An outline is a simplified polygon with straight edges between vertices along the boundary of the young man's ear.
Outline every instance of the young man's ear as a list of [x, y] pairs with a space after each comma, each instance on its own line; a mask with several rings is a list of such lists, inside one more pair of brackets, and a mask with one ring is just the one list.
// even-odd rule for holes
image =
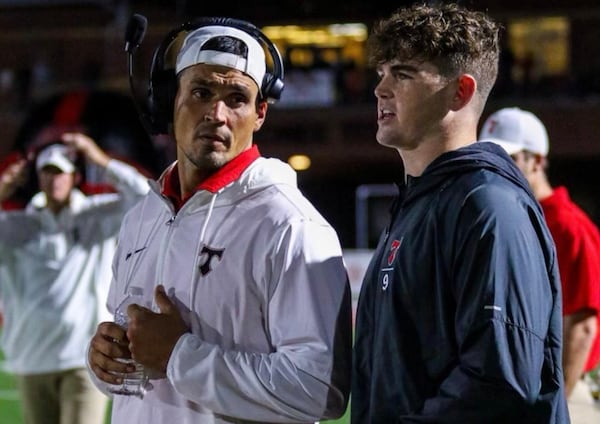
[[539, 154], [534, 154], [535, 163], [535, 167], [541, 169], [541, 170], [545, 170], [547, 166], [547, 161], [546, 157]]
[[452, 105], [452, 110], [458, 110], [460, 109], [470, 102], [475, 93], [477, 89], [477, 82], [473, 76], [469, 74], [462, 74], [457, 80], [456, 88], [454, 94]]

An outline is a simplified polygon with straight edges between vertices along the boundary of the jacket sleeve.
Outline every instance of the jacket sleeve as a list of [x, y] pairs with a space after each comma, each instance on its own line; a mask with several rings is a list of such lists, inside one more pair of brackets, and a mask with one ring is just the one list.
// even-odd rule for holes
[[[37, 217], [33, 214], [23, 210], [11, 211], [4, 211], [0, 209], [0, 249], [12, 249], [23, 244], [39, 233], [40, 229], [40, 223]], [[4, 258], [0, 258], [0, 262]]]
[[125, 163], [115, 159], [111, 159], [106, 168], [107, 177], [110, 184], [117, 188], [118, 194], [112, 193], [97, 194], [88, 197], [90, 208], [85, 212], [78, 215], [77, 219], [83, 222], [82, 226], [88, 227], [92, 221], [96, 227], [94, 237], [101, 239], [112, 237], [118, 233], [125, 214], [140, 200], [149, 192], [149, 185], [148, 178], [143, 175], [135, 168]]
[[149, 189], [148, 178], [143, 175], [134, 167], [115, 159], [111, 159], [106, 168], [109, 182], [115, 186], [123, 198], [124, 208], [128, 209], [147, 193]]
[[235, 350], [227, 350], [202, 340], [198, 335], [185, 334], [178, 342], [169, 360], [167, 375], [177, 392], [189, 400], [196, 402], [218, 414], [260, 422], [310, 422], [341, 416], [345, 411], [349, 395], [351, 356], [351, 301], [350, 290], [337, 236], [331, 227], [316, 222], [303, 222], [290, 225], [279, 240], [279, 247], [270, 254], [271, 285], [265, 318], [264, 326], [272, 346], [272, 352], [260, 353], [246, 347]]
[[452, 292], [456, 306], [454, 327], [458, 356], [455, 367], [448, 370], [436, 394], [426, 400], [421, 411], [414, 415], [401, 417], [401, 423], [421, 422], [436, 423], [476, 422], [497, 423], [518, 422], [549, 422], [548, 417], [552, 415], [547, 409], [552, 402], [540, 407], [542, 397], [549, 398], [561, 390], [562, 374], [560, 368], [560, 294], [558, 286], [554, 247], [536, 204], [500, 187], [492, 187], [471, 194], [461, 208], [453, 225], [453, 246], [450, 250], [449, 264]]

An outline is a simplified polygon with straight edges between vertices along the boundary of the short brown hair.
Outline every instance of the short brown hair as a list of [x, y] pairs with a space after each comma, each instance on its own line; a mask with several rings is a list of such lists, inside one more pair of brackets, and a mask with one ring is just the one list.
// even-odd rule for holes
[[389, 17], [376, 23], [370, 35], [367, 46], [369, 64], [375, 67], [393, 60], [416, 60], [433, 63], [444, 77], [453, 77], [465, 73], [471, 74], [477, 81], [479, 94], [485, 102], [497, 77], [499, 50], [498, 39], [499, 25], [484, 13], [468, 10], [454, 3], [439, 6], [415, 5], [400, 9]]

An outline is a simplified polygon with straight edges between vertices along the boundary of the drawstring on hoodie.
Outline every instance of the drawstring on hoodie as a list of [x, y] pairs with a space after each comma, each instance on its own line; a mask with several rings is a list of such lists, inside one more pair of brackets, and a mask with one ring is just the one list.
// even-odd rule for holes
[[[149, 240], [156, 231], [161, 222], [161, 218], [157, 218], [153, 224], [151, 230], [146, 232], [144, 243], [140, 243], [141, 238], [143, 233], [142, 229], [143, 229], [144, 222], [141, 220], [139, 221], [136, 234], [134, 243], [132, 246], [136, 249], [145, 248], [149, 245]], [[131, 276], [133, 275], [135, 268], [139, 265], [140, 261], [135, 258], [137, 260], [132, 259], [128, 266], [126, 271], [125, 284], [123, 291], [123, 294], [126, 295], [132, 280]], [[142, 215], [144, 215], [148, 202], [143, 202], [142, 207]]]
[[200, 241], [203, 242], [206, 230], [213, 211], [217, 196], [218, 196], [219, 192], [213, 193], [207, 214], [207, 216], [201, 230], [200, 237]]

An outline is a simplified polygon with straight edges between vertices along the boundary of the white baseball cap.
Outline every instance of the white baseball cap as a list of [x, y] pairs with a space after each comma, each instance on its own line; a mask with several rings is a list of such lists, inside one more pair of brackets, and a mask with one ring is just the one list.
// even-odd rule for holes
[[[185, 38], [179, 51], [176, 62], [176, 73], [178, 74], [183, 70], [191, 66], [198, 64], [208, 64], [224, 66], [239, 70], [252, 78], [256, 83], [260, 91], [266, 71], [266, 62], [264, 49], [259, 42], [249, 34], [239, 29], [231, 27], [218, 25], [211, 25], [202, 27], [190, 32]], [[225, 52], [212, 50], [203, 47], [209, 40], [222, 36], [229, 36], [240, 40], [247, 46], [247, 57]]]
[[543, 156], [547, 156], [549, 149], [549, 144], [547, 131], [541, 120], [532, 113], [516, 107], [511, 107], [498, 110], [487, 118], [482, 127], [479, 137], [479, 141], [490, 141], [499, 145], [510, 155], [514, 154], [520, 151], [528, 151]]
[[53, 166], [65, 173], [70, 173], [74, 172], [76, 168], [73, 162], [69, 158], [69, 149], [67, 146], [59, 144], [54, 144], [42, 150], [38, 155], [36, 161], [36, 169], [38, 171], [47, 166]]

